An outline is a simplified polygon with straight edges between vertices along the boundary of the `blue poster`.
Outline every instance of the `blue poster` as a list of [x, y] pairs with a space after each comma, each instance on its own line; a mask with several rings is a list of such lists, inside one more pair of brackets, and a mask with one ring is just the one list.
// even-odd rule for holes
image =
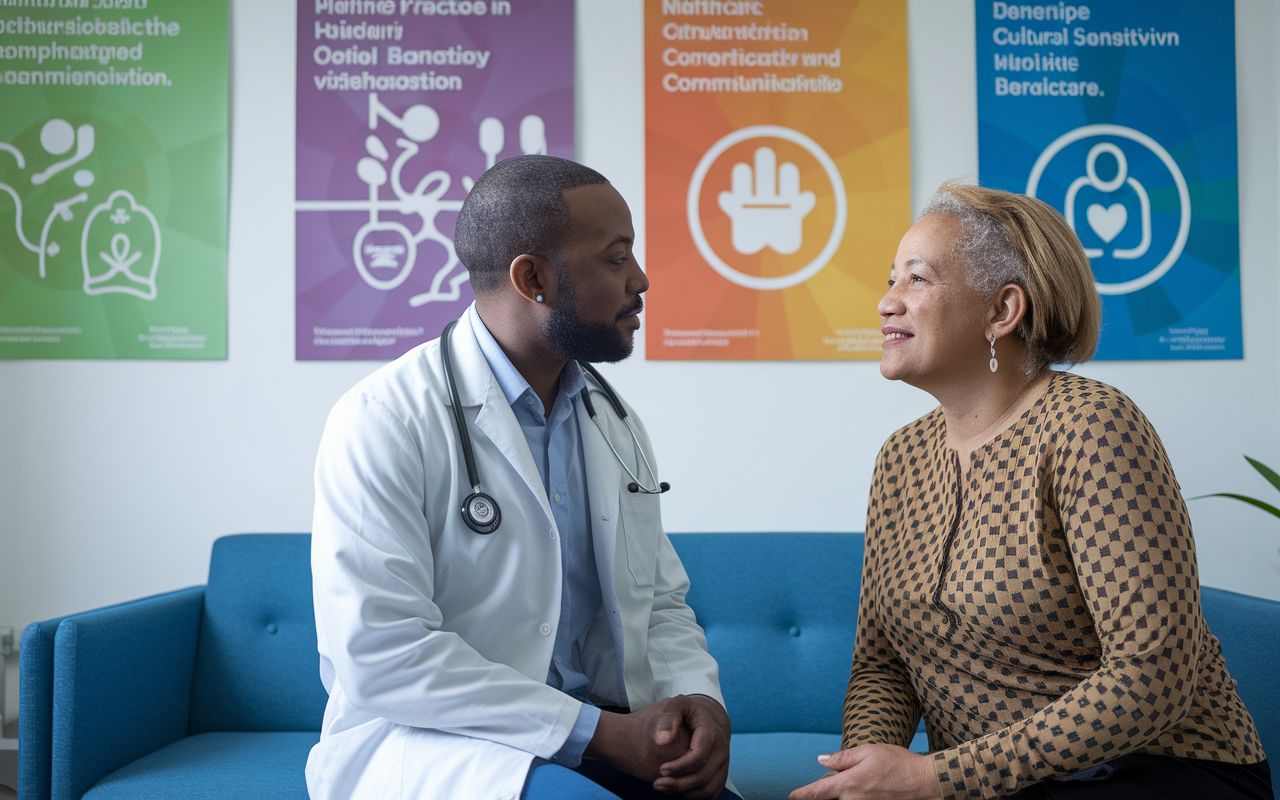
[[1216, 0], [1109, 0], [1089, 5], [1007, 3], [978, 0], [976, 8], [980, 180], [984, 185], [1032, 195], [1059, 209], [1079, 238], [1090, 258], [1104, 310], [1100, 360], [1243, 358], [1239, 261], [1237, 135], [1233, 3]]

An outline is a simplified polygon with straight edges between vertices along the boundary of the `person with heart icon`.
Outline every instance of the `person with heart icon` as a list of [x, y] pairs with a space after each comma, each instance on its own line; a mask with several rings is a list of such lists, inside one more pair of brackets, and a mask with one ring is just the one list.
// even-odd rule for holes
[[[1115, 143], [1103, 141], [1093, 145], [1086, 158], [1086, 174], [1073, 181], [1066, 194], [1064, 215], [1073, 231], [1077, 231], [1075, 208], [1077, 193], [1087, 184], [1102, 194], [1110, 194], [1127, 185], [1138, 199], [1140, 205], [1141, 239], [1136, 247], [1127, 248], [1115, 247], [1110, 254], [1112, 258], [1127, 260], [1137, 259], [1144, 255], [1151, 245], [1151, 209], [1150, 200], [1145, 188], [1138, 180], [1128, 175], [1127, 160], [1122, 150]], [[1122, 202], [1116, 202], [1106, 206], [1095, 202], [1087, 207], [1085, 217], [1092, 231], [1106, 244], [1111, 244], [1125, 229], [1130, 222], [1128, 210]], [[1116, 162], [1116, 174], [1109, 180], [1100, 180], [1096, 167], [1099, 156], [1105, 153], [1112, 155]], [[1085, 255], [1091, 259], [1104, 256], [1105, 249], [1085, 246]]]

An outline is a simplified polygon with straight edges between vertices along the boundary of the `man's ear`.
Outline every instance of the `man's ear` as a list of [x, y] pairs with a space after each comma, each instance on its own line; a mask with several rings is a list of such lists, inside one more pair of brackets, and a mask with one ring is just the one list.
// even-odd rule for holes
[[531, 254], [521, 254], [512, 261], [509, 270], [510, 280], [517, 293], [531, 302], [548, 304], [553, 301], [554, 283], [551, 266], [545, 258]]
[[1019, 285], [1010, 283], [1000, 288], [990, 304], [988, 326], [989, 333], [998, 339], [1015, 332], [1018, 326], [1029, 310], [1029, 303], [1025, 289]]

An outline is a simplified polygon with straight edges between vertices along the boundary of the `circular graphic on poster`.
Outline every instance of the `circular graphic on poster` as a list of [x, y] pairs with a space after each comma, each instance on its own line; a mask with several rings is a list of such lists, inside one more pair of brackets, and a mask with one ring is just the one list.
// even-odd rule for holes
[[[816, 276], [833, 258], [843, 239], [849, 210], [842, 176], [829, 154], [808, 135], [780, 125], [755, 125], [734, 131], [715, 142], [698, 162], [690, 181], [686, 201], [689, 230], [699, 254], [719, 275], [739, 286], [763, 292], [794, 287]], [[712, 223], [705, 218], [704, 192], [714, 196], [719, 226], [729, 235], [714, 243], [708, 233]], [[818, 204], [818, 195], [834, 199], [834, 212], [828, 224], [808, 224], [808, 218]], [[757, 274], [747, 265], [761, 255], [771, 256], [778, 274]], [[814, 170], [801, 167], [796, 161], [811, 162], [821, 177], [813, 180]], [[806, 235], [806, 228], [822, 227], [822, 237]], [[815, 253], [815, 245], [806, 246], [806, 238], [822, 242]]]
[[[1151, 137], [1132, 128], [1111, 124], [1082, 126], [1059, 137], [1042, 152], [1030, 173], [1026, 194], [1042, 199], [1058, 209], [1081, 241], [1092, 264], [1099, 294], [1126, 295], [1147, 287], [1169, 273], [1183, 252], [1190, 232], [1192, 217], [1191, 198], [1183, 172], [1169, 152]], [[1047, 173], [1054, 179], [1041, 185]]]

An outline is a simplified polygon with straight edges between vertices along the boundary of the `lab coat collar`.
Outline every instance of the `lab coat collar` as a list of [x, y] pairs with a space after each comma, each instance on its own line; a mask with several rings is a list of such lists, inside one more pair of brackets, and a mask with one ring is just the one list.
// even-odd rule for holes
[[[477, 454], [482, 449], [476, 440], [478, 434], [488, 438], [521, 478], [540, 506], [549, 525], [555, 525], [548, 497], [527, 442], [497, 379], [485, 358], [472, 323], [472, 314], [462, 314], [451, 338], [451, 352], [459, 398], [464, 409], [479, 407], [474, 420], [473, 441]], [[480, 466], [480, 479], [484, 481], [484, 467]], [[446, 393], [445, 402], [451, 403]]]
[[[451, 353], [456, 383], [461, 403], [464, 408], [482, 406], [492, 397], [500, 400], [504, 397], [501, 387], [486, 359], [477, 337], [472, 321], [479, 322], [472, 309], [468, 309], [459, 319], [451, 337]], [[451, 399], [446, 393], [445, 402], [451, 405]], [[442, 337], [441, 348], [445, 344]]]
[[[517, 370], [479, 316], [474, 302], [465, 313], [470, 321], [478, 343], [503, 392], [508, 403], [514, 407], [526, 394], [537, 399], [537, 405], [533, 407], [540, 413], [545, 413], [545, 409], [525, 377]], [[558, 393], [564, 393], [572, 401], [586, 385], [581, 368], [577, 362], [570, 360], [563, 368], [558, 387]]]
[[[614, 571], [617, 555], [617, 531], [623, 468], [608, 446], [612, 441], [624, 458], [635, 448], [629, 432], [610, 404], [593, 377], [584, 375], [588, 390], [595, 390], [593, 399], [599, 419], [609, 436], [609, 443], [604, 439], [582, 403], [575, 403], [582, 444], [594, 543], [603, 596], [616, 603]], [[459, 396], [464, 409], [480, 406], [474, 421], [476, 428], [496, 446], [521, 477], [540, 505], [550, 526], [555, 526], [549, 500], [526, 440], [502, 389], [486, 359], [474, 329], [472, 314], [462, 315], [452, 337], [452, 351]]]

